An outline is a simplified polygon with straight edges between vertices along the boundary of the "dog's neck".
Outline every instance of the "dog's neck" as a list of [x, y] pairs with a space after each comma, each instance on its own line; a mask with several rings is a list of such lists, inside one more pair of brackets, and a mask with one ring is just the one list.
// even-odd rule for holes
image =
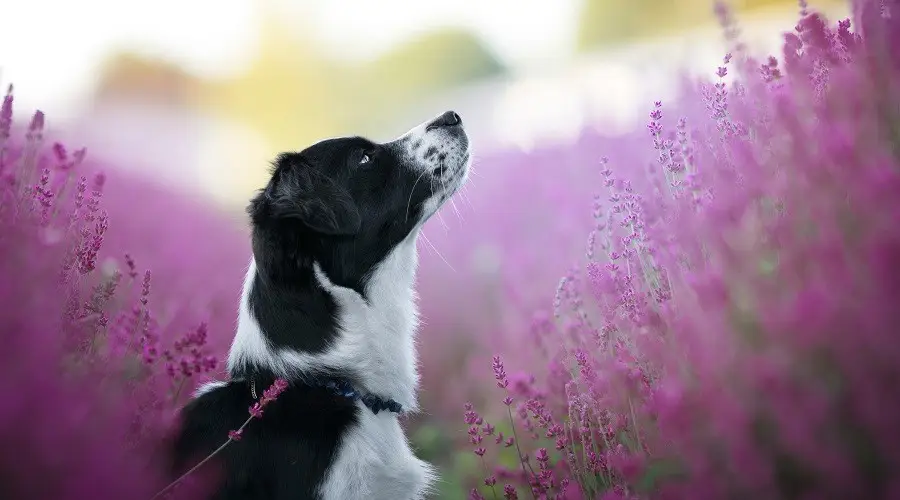
[[417, 411], [416, 391], [419, 380], [415, 347], [415, 335], [418, 325], [418, 317], [414, 285], [417, 262], [416, 244], [417, 230], [402, 242], [374, 269], [366, 284], [365, 298], [354, 290], [333, 284], [318, 265], [314, 264], [315, 284], [331, 296], [338, 306], [337, 316], [339, 332], [335, 341], [320, 354], [311, 354], [290, 349], [273, 347], [251, 313], [249, 302], [250, 289], [258, 272], [255, 260], [251, 261], [242, 291], [237, 332], [229, 353], [228, 366], [233, 377], [239, 367], [256, 367], [292, 379], [335, 373], [352, 373], [358, 391], [396, 400], [407, 411]]

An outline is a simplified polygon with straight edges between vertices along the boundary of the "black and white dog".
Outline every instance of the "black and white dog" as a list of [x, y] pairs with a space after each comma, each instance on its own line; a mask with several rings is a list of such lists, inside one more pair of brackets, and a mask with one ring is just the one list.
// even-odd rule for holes
[[448, 111], [391, 142], [380, 144], [358, 137], [324, 140], [298, 153], [283, 153], [277, 158], [270, 182], [250, 203], [253, 257], [244, 283], [237, 330], [228, 358], [230, 381], [205, 385], [182, 411], [182, 427], [174, 445], [178, 470], [185, 471], [222, 444], [247, 419], [250, 406], [278, 376], [290, 381], [287, 389], [245, 428], [241, 439], [230, 444], [219, 454], [225, 477], [216, 499], [406, 500], [425, 497], [436, 477], [431, 466], [413, 455], [397, 416], [417, 409], [416, 393], [418, 381], [415, 339], [417, 312], [414, 282], [417, 263], [416, 242], [422, 225], [459, 189], [467, 177], [470, 156], [468, 139], [459, 115]]

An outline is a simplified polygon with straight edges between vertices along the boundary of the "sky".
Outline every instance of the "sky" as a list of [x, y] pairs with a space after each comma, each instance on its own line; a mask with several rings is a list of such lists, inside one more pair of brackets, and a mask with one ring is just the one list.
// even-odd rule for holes
[[3, 0], [3, 27], [0, 31], [0, 82], [16, 84], [16, 100], [27, 107], [39, 104], [47, 111], [65, 114], [68, 103], [91, 90], [99, 63], [113, 50], [126, 49], [149, 55], [162, 56], [182, 65], [187, 71], [203, 76], [227, 75], [245, 66], [254, 52], [262, 4], [270, 4], [289, 20], [296, 19], [299, 30], [321, 42], [328, 54], [341, 58], [370, 58], [421, 31], [440, 26], [454, 25], [471, 28], [513, 69], [552, 64], [571, 52], [580, 0], [458, 0], [448, 1], [372, 0], [155, 0], [151, 2], [128, 0]]
[[[588, 124], [610, 132], [640, 126], [653, 100], [670, 98], [674, 68], [690, 60], [692, 69], [711, 77], [725, 50], [718, 26], [582, 56], [571, 61], [581, 0], [150, 0], [0, 0], [0, 83], [16, 83], [17, 122], [39, 108], [47, 113], [49, 126], [84, 119], [78, 102], [92, 90], [100, 63], [111, 54], [124, 50], [167, 58], [200, 77], [219, 77], [243, 70], [254, 55], [264, 5], [271, 7], [303, 37], [314, 39], [331, 57], [369, 59], [424, 30], [451, 25], [472, 29], [512, 71], [514, 77], [486, 90], [476, 86], [474, 96], [450, 94], [446, 103], [483, 126], [479, 136], [504, 146], [533, 147], [541, 141], [570, 141]], [[253, 163], [266, 149], [262, 137], [236, 123], [203, 123], [154, 114], [165, 110], [148, 109], [136, 126], [105, 126], [128, 121], [114, 114], [95, 121], [97, 109], [85, 126], [69, 128], [82, 135], [75, 143], [92, 144], [123, 165], [133, 162], [133, 150], [153, 135], [159, 158], [149, 152], [141, 160], [170, 166], [173, 178], [183, 179], [182, 163], [169, 161], [173, 151], [185, 151], [186, 161], [198, 165], [202, 186], [218, 197], [244, 199], [242, 178], [223, 176], [222, 171]], [[791, 28], [796, 18], [789, 16], [742, 26], [743, 34], [777, 43], [779, 30]]]
[[[484, 114], [502, 139], [526, 146], [541, 136], [572, 137], [587, 121], [609, 127], [617, 123], [631, 127], [636, 116], [643, 119], [642, 104], [661, 97], [669, 81], [653, 72], [664, 60], [670, 66], [688, 61], [710, 73], [717, 65], [723, 48], [718, 27], [708, 27], [709, 33], [698, 38], [681, 34], [657, 42], [648, 50], [628, 51], [570, 64], [582, 0], [152, 0], [0, 0], [3, 25], [0, 29], [0, 83], [15, 83], [18, 121], [38, 107], [50, 116], [50, 126], [80, 117], [82, 99], [93, 90], [100, 63], [115, 51], [126, 50], [150, 56], [161, 56], [202, 77], [226, 76], [244, 69], [255, 53], [264, 6], [295, 28], [299, 37], [310, 38], [334, 58], [369, 59], [425, 30], [451, 25], [472, 29], [515, 74]], [[754, 29], [777, 43], [779, 30], [789, 28], [795, 20], [785, 16]]]
[[[380, 50], [420, 30], [443, 25], [457, 25], [469, 28], [483, 38], [494, 52], [513, 66], [544, 64], [567, 54], [572, 49], [581, 1], [577, 0], [465, 0], [412, 2], [408, 0], [380, 0], [376, 2], [361, 0], [331, 0], [311, 3], [317, 24], [322, 27], [319, 36], [332, 47], [354, 55], [366, 55]], [[297, 6], [306, 3], [292, 0], [281, 0], [284, 4]]]

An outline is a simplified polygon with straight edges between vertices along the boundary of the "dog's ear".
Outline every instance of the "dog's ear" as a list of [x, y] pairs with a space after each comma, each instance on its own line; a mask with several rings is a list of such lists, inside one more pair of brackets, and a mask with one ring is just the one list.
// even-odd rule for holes
[[[325, 235], [350, 235], [358, 233], [361, 223], [361, 219], [355, 203], [349, 193], [326, 176], [309, 166], [295, 163], [277, 168], [270, 183], [261, 195], [265, 200], [270, 215], [276, 218], [298, 220], [312, 230]], [[278, 162], [287, 161], [283, 156]]]

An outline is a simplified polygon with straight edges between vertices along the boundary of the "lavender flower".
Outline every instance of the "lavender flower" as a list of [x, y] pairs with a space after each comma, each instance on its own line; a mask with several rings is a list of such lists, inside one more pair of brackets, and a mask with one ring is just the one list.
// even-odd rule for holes
[[[176, 231], [184, 213], [192, 213], [204, 223], [188, 222], [191, 231], [204, 226], [239, 245], [243, 235], [201, 209], [181, 210], [171, 220], [145, 221], [131, 237], [122, 216], [135, 214], [134, 204], [172, 206], [185, 203], [168, 194], [122, 178], [110, 183], [95, 163], [86, 163], [86, 149], [70, 153], [60, 142], [44, 149], [45, 119], [38, 111], [19, 140], [11, 120], [13, 99], [10, 89], [0, 111], [0, 241], [0, 296], [4, 305], [0, 314], [0, 333], [4, 346], [3, 374], [5, 399], [0, 404], [0, 473], [4, 478], [4, 498], [149, 498], [165, 484], [166, 462], [161, 445], [172, 430], [173, 414], [201, 376], [215, 370], [222, 348], [208, 345], [207, 329], [230, 332], [230, 320], [203, 323], [201, 318], [212, 294], [193, 284], [191, 296], [201, 299], [188, 308], [171, 306], [184, 304], [185, 269], [202, 265], [210, 256], [176, 252], [178, 259], [145, 252], [151, 240], [165, 248], [167, 239], [156, 237], [162, 232]], [[173, 498], [202, 498], [207, 478], [202, 477], [174, 493]], [[160, 353], [171, 353], [181, 369], [173, 378], [158, 361]], [[246, 257], [235, 253], [230, 265], [212, 264], [210, 277], [233, 265], [239, 269]], [[150, 295], [150, 270], [138, 272], [137, 264], [157, 263], [154, 276], [156, 295]], [[212, 296], [224, 305], [233, 302], [221, 292], [232, 287], [218, 284]], [[139, 248], [140, 258], [120, 258], [131, 245]], [[229, 277], [236, 288], [240, 282], [239, 272]], [[180, 330], [190, 332], [179, 341], [175, 334]], [[154, 308], [166, 319], [162, 325]]]
[[[782, 67], [774, 56], [761, 65], [744, 52], [730, 14], [721, 2], [716, 10], [736, 50], [717, 71], [718, 82], [701, 83], [671, 107], [656, 103], [649, 119], [650, 141], [609, 153], [610, 165], [660, 164], [665, 168], [603, 173], [599, 188], [609, 189], [610, 223], [591, 233], [586, 270], [565, 275], [552, 302], [557, 324], [543, 327], [535, 353], [514, 349], [503, 366], [495, 356], [492, 369], [503, 396], [508, 390], [506, 367], [532, 366], [537, 356], [545, 360], [536, 384], [517, 410], [515, 425], [527, 432], [516, 444], [531, 457], [517, 484], [541, 496], [553, 490], [558, 498], [887, 497], [900, 490], [890, 471], [900, 462], [900, 436], [891, 422], [900, 421], [900, 409], [889, 381], [897, 379], [900, 344], [895, 337], [900, 290], [889, 277], [900, 272], [900, 197], [900, 150], [897, 139], [900, 69], [892, 43], [900, 39], [900, 25], [891, 15], [897, 2], [859, 1], [854, 4], [863, 35], [851, 32], [849, 20], [830, 28], [820, 15], [805, 7], [796, 31], [786, 34]], [[721, 80], [730, 73], [737, 79], [731, 88]], [[486, 415], [503, 409], [488, 405]]]

